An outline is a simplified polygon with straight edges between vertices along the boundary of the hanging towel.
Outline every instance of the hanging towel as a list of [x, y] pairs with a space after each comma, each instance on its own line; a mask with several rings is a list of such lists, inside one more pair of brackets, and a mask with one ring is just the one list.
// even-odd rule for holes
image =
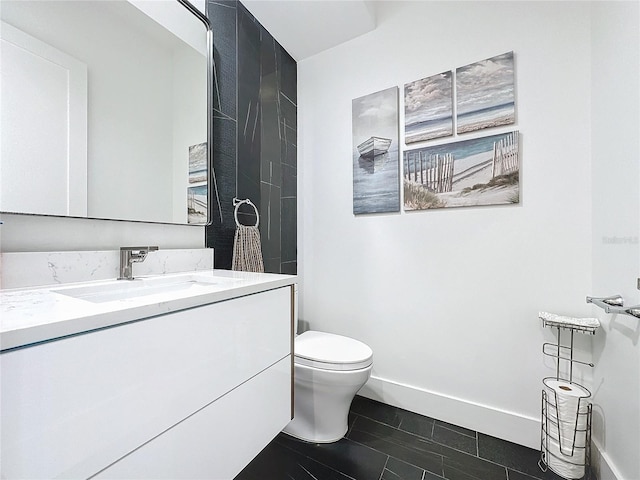
[[[257, 272], [264, 272], [264, 267], [261, 246], [261, 240], [258, 227], [259, 223], [259, 214], [255, 205], [249, 199], [243, 200], [234, 199], [236, 228], [233, 251], [232, 270], [238, 271]], [[252, 226], [248, 226], [240, 224], [237, 215], [239, 206], [244, 203], [253, 207], [257, 216], [256, 224]]]
[[546, 325], [552, 326], [569, 328], [573, 326], [586, 329], [593, 330], [597, 329], [600, 325], [598, 318], [577, 318], [559, 315], [546, 312], [539, 312], [539, 318], [543, 320]]

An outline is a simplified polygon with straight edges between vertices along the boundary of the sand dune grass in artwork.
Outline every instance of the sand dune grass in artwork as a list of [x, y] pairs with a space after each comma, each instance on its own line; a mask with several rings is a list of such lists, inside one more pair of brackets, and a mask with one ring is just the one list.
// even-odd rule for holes
[[515, 171], [505, 175], [501, 175], [493, 178], [486, 183], [482, 184], [476, 184], [470, 187], [464, 188], [460, 193], [464, 195], [470, 193], [474, 191], [483, 191], [491, 188], [504, 187], [514, 185], [518, 185], [519, 181], [519, 171]]
[[404, 178], [404, 205], [406, 210], [420, 210], [445, 207], [446, 203], [442, 200], [434, 193], [426, 189], [421, 184]]

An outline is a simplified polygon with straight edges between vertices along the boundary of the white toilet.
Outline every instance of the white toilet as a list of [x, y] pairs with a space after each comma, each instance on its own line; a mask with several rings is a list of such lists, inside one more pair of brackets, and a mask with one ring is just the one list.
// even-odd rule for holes
[[294, 343], [294, 386], [294, 418], [283, 431], [292, 436], [309, 442], [320, 443], [329, 443], [337, 441], [346, 434], [348, 426], [348, 414], [352, 400], [356, 394], [369, 378], [372, 371], [373, 353], [370, 347], [360, 341], [344, 336], [314, 331], [307, 331], [296, 337]]

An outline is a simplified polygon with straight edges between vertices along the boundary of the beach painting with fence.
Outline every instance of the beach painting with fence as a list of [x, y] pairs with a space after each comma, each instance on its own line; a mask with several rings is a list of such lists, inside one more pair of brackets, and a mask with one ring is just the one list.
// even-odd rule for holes
[[456, 69], [457, 128], [457, 133], [460, 134], [515, 123], [514, 58], [513, 51]]
[[518, 204], [520, 199], [519, 180], [520, 162], [519, 131], [440, 145], [404, 151], [403, 166], [404, 210], [422, 210], [439, 208], [510, 204]]
[[399, 146], [398, 105], [398, 87], [392, 87], [385, 90], [354, 99], [352, 103], [352, 132], [353, 138], [352, 157], [353, 179], [353, 211], [354, 215], [375, 213], [398, 212], [400, 208]]
[[404, 88], [405, 112], [405, 143], [408, 144], [453, 135], [453, 99], [452, 72], [448, 71], [406, 84]]
[[187, 187], [187, 219], [189, 224], [206, 224], [208, 217], [208, 203], [207, 199], [208, 195], [207, 183], [202, 185]]

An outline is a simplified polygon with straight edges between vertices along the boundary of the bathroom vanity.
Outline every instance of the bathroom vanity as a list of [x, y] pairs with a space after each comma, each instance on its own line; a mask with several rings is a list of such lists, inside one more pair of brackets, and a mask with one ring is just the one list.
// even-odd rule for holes
[[186, 274], [167, 275], [130, 282], [105, 281], [0, 291], [1, 325], [1, 478], [99, 478], [174, 479], [183, 478], [232, 479], [292, 418], [292, 362], [294, 276], [289, 276], [212, 270]]

